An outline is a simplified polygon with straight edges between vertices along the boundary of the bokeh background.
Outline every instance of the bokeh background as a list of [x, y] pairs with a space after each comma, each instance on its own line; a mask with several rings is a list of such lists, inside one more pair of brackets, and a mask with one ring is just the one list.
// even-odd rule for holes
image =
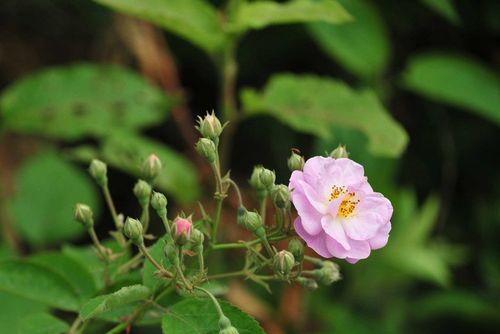
[[[238, 112], [230, 117], [232, 126], [224, 155], [234, 177], [242, 183], [246, 200], [255, 201], [246, 181], [254, 165], [261, 164], [277, 171], [278, 181], [286, 184], [289, 174], [285, 163], [291, 148], [297, 148], [307, 157], [331, 151], [340, 143], [347, 145], [351, 158], [363, 164], [374, 188], [390, 198], [394, 207], [393, 229], [388, 246], [355, 265], [340, 263], [344, 279], [333, 286], [310, 293], [296, 286], [277, 287], [272, 296], [251, 284], [231, 282], [228, 298], [256, 317], [269, 333], [496, 333], [500, 324], [500, 93], [499, 64], [500, 2], [495, 0], [339, 1], [354, 20], [303, 11], [303, 17], [278, 24], [258, 25], [259, 13], [248, 13], [249, 29], [239, 35], [233, 50], [235, 65], [213, 50], [216, 44], [206, 13], [196, 6], [224, 9], [226, 1], [164, 1], [180, 17], [171, 16], [171, 23], [159, 24], [154, 15], [135, 15], [133, 1], [50, 0], [1, 0], [0, 7], [0, 259], [6, 259], [61, 248], [64, 243], [83, 244], [88, 242], [82, 230], [72, 222], [73, 203], [84, 200], [96, 208], [102, 237], [112, 225], [97, 190], [85, 172], [87, 160], [98, 155], [113, 167], [110, 178], [116, 203], [127, 215], [139, 211], [130, 190], [139, 157], [154, 149], [167, 165], [159, 186], [169, 194], [171, 209], [195, 210], [195, 200], [210, 201], [207, 167], [193, 153], [195, 117], [213, 109], [220, 115], [224, 107], [221, 94], [222, 74], [238, 69], [230, 94]], [[14, 333], [19, 310], [37, 310], [38, 304], [0, 291], [0, 333]], [[226, 237], [237, 238], [239, 232], [230, 223], [234, 208], [227, 206]], [[157, 333], [154, 328], [134, 328], [133, 333]], [[229, 263], [215, 258], [214, 268]], [[164, 13], [157, 7], [152, 13]]]

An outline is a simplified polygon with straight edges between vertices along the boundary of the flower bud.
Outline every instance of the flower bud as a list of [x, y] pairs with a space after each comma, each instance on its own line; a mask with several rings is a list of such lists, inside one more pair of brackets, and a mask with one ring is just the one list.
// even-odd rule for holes
[[254, 233], [255, 233], [255, 231], [264, 226], [261, 218], [259, 214], [255, 212], [246, 210], [244, 207], [240, 207], [238, 210], [237, 220], [238, 224], [242, 225], [245, 228]]
[[123, 232], [125, 236], [131, 240], [134, 244], [138, 245], [143, 244], [143, 228], [141, 223], [139, 220], [128, 217], [125, 222], [123, 229]]
[[239, 334], [238, 330], [234, 327], [233, 327], [229, 318], [223, 315], [223, 316], [220, 317], [219, 322], [219, 334]]
[[146, 182], [142, 180], [138, 180], [134, 187], [133, 191], [141, 206], [146, 206], [149, 202], [152, 190], [150, 185]]
[[319, 287], [318, 286], [317, 282], [313, 279], [302, 277], [298, 277], [296, 280], [299, 284], [303, 286], [307, 289], [313, 291], [311, 290], [315, 290]]
[[166, 243], [164, 249], [164, 253], [166, 257], [171, 264], [175, 266], [179, 263], [178, 252], [176, 246], [171, 243]]
[[255, 166], [251, 175], [249, 182], [252, 187], [257, 190], [265, 190], [265, 186], [262, 183], [260, 179], [261, 172], [265, 169], [261, 166]]
[[269, 189], [273, 187], [274, 186], [276, 175], [275, 177], [275, 172], [265, 168], [263, 168], [259, 176], [260, 181], [263, 186], [267, 189]]
[[148, 181], [151, 182], [160, 174], [162, 168], [162, 164], [160, 159], [154, 154], [150, 154], [143, 163], [141, 173], [142, 171], [142, 177]]
[[289, 207], [290, 205], [290, 199], [291, 195], [290, 191], [287, 186], [283, 185], [278, 185], [274, 187], [273, 187], [270, 193], [274, 204], [279, 208], [285, 209]]
[[292, 152], [287, 162], [288, 167], [290, 170], [291, 171], [299, 170], [300, 172], [303, 168], [305, 163], [304, 158], [300, 155], [292, 151]]
[[203, 137], [215, 140], [219, 137], [223, 129], [223, 127], [213, 111], [210, 115], [208, 111], [204, 118], [198, 117], [198, 124], [197, 128]]
[[288, 247], [288, 251], [293, 255], [296, 262], [298, 263], [302, 262], [302, 261], [304, 257], [304, 246], [302, 242], [297, 238], [292, 238], [289, 242]]
[[204, 234], [199, 230], [193, 227], [191, 233], [190, 238], [190, 242], [194, 245], [203, 245], [204, 239]]
[[340, 280], [341, 277], [338, 265], [330, 261], [324, 261], [322, 267], [318, 269], [314, 270], [314, 275], [315, 279], [319, 282], [324, 285], [329, 285], [339, 280]]
[[215, 144], [212, 140], [205, 138], [200, 138], [196, 144], [196, 149], [198, 153], [202, 156], [211, 164], [215, 162], [217, 154], [217, 150]]
[[176, 243], [181, 246], [186, 244], [189, 240], [191, 235], [192, 225], [191, 220], [190, 222], [189, 218], [184, 218], [178, 217], [174, 220], [173, 224], [172, 233], [173, 233], [173, 237]]
[[168, 202], [166, 196], [163, 194], [159, 192], [153, 192], [151, 199], [151, 205], [160, 217], [162, 217], [166, 215], [167, 211], [166, 207]]
[[102, 187], [106, 185], [108, 180], [107, 179], [107, 165], [103, 162], [97, 159], [93, 159], [90, 164], [89, 167], [89, 172], [90, 174], [94, 179], [98, 185]]
[[344, 158], [348, 158], [348, 153], [345, 146], [344, 145], [340, 145], [330, 153], [330, 157], [334, 158], [335, 159]]
[[92, 210], [89, 206], [84, 204], [78, 203], [75, 207], [74, 216], [75, 220], [76, 220], [83, 225], [87, 229], [92, 227], [94, 223]]
[[277, 274], [283, 277], [287, 277], [290, 273], [295, 263], [295, 260], [293, 255], [289, 251], [283, 250], [277, 253], [276, 253], [273, 259], [273, 265], [275, 270]]

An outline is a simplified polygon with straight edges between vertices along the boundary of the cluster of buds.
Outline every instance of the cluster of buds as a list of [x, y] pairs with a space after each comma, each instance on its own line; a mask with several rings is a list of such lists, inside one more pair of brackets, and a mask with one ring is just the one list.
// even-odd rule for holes
[[211, 113], [207, 113], [203, 118], [201, 117], [198, 118], [198, 124], [196, 127], [200, 133], [202, 137], [198, 141], [195, 147], [197, 152], [203, 157], [211, 164], [215, 164], [218, 155], [217, 150], [218, 145], [220, 136], [226, 124], [222, 125], [218, 118], [216, 117], [214, 112]]
[[265, 231], [263, 223], [262, 218], [258, 213], [253, 211], [249, 211], [243, 207], [239, 207], [237, 215], [237, 220], [238, 224], [242, 226], [246, 229], [253, 233], [257, 237], [261, 238], [265, 237]]

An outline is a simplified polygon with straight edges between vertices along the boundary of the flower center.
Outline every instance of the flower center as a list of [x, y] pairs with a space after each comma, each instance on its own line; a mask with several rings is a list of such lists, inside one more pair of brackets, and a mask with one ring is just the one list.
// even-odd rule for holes
[[338, 209], [337, 215], [344, 218], [351, 216], [360, 200], [356, 196], [356, 192], [348, 192], [347, 187], [343, 186], [338, 186], [334, 185], [330, 194], [329, 201], [333, 201], [343, 195], [346, 195], [342, 201]]

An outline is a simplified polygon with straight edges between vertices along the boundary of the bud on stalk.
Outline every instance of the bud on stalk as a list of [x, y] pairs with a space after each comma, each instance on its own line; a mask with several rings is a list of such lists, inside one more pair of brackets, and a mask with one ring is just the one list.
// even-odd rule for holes
[[154, 154], [150, 154], [147, 158], [143, 163], [141, 173], [142, 171], [142, 177], [148, 181], [148, 182], [152, 182], [160, 173], [162, 168], [162, 164], [160, 159]]
[[232, 325], [230, 320], [224, 315], [222, 315], [219, 320], [219, 334], [239, 334], [238, 330], [234, 327]]
[[295, 260], [293, 255], [289, 252], [285, 250], [283, 250], [277, 253], [276, 253], [273, 259], [273, 265], [276, 272], [279, 276], [286, 277], [289, 275], [295, 263]]
[[151, 205], [156, 212], [157, 212], [158, 216], [162, 217], [166, 215], [167, 211], [166, 207], [168, 203], [167, 199], [165, 195], [159, 192], [153, 192], [153, 194], [151, 198]]
[[271, 189], [274, 185], [276, 176], [275, 177], [275, 172], [265, 168], [263, 168], [259, 176], [260, 181], [263, 186], [267, 189]]
[[146, 206], [149, 202], [152, 190], [150, 185], [145, 181], [141, 180], [139, 180], [135, 185], [133, 191], [141, 206]]
[[270, 194], [271, 192], [271, 197], [273, 201], [273, 202], [278, 208], [285, 209], [290, 207], [290, 201], [291, 195], [290, 191], [286, 185], [277, 185], [272, 188]]
[[139, 220], [128, 217], [125, 222], [123, 229], [123, 232], [125, 236], [131, 240], [134, 244], [138, 245], [142, 245], [143, 243], [143, 228], [141, 223]]
[[89, 167], [89, 172], [99, 186], [104, 187], [107, 183], [108, 182], [107, 175], [107, 165], [103, 162], [97, 159], [93, 159], [90, 164]]
[[211, 164], [212, 164], [216, 161], [217, 153], [217, 149], [214, 142], [212, 140], [205, 138], [200, 138], [196, 144], [196, 151], [203, 157]]
[[208, 138], [214, 141], [218, 140], [218, 138], [222, 132], [223, 128], [218, 118], [214, 114], [213, 110], [211, 114], [207, 113], [204, 118], [198, 117], [198, 124], [197, 128], [203, 137]]
[[292, 172], [296, 170], [297, 170], [301, 171], [303, 168], [305, 163], [304, 158], [300, 155], [292, 151], [292, 152], [287, 162], [288, 167]]
[[184, 245], [190, 240], [192, 228], [192, 223], [189, 218], [184, 218], [178, 217], [174, 220], [172, 229], [173, 237], [177, 245], [182, 246]]
[[344, 145], [340, 145], [330, 153], [330, 157], [334, 158], [335, 159], [344, 158], [348, 158], [348, 153], [345, 146]]
[[90, 207], [84, 204], [79, 203], [75, 205], [74, 216], [75, 220], [82, 224], [85, 228], [89, 229], [89, 228], [93, 227], [94, 223], [93, 217], [93, 213]]
[[298, 277], [296, 281], [307, 289], [313, 291], [311, 290], [315, 290], [319, 287], [318, 286], [317, 282], [313, 279], [302, 277]]
[[341, 279], [341, 277], [338, 265], [330, 261], [323, 261], [322, 267], [313, 271], [313, 275], [315, 279], [319, 282], [324, 285], [329, 285]]
[[293, 255], [296, 262], [298, 263], [302, 262], [302, 261], [304, 257], [304, 246], [302, 242], [297, 238], [292, 238], [289, 242], [288, 247], [288, 251]]

